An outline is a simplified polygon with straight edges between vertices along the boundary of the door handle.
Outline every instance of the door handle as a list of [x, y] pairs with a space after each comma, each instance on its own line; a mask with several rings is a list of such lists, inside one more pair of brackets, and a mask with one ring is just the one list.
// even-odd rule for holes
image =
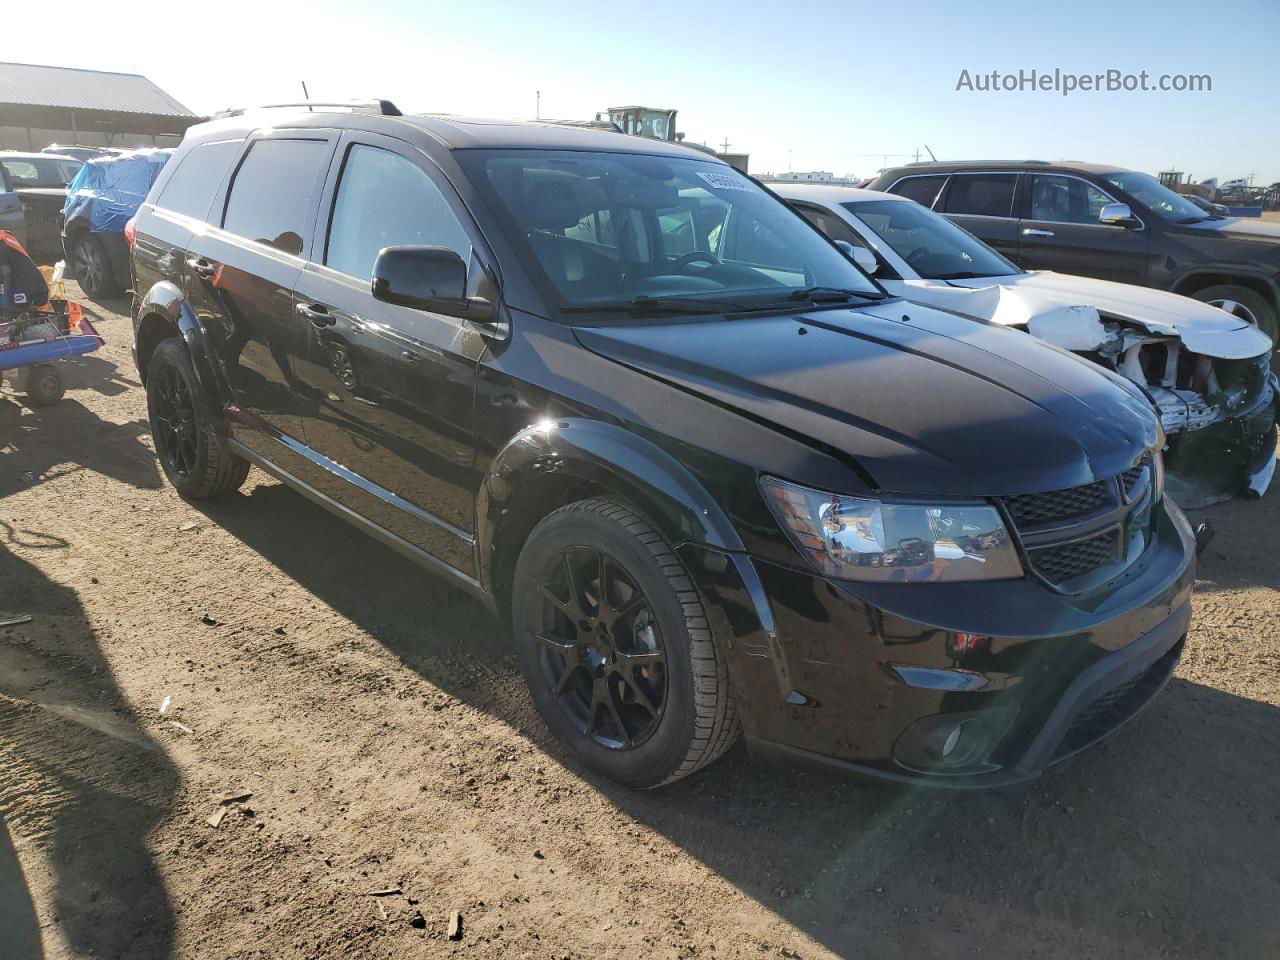
[[214, 275], [217, 269], [216, 265], [204, 258], [191, 258], [186, 261], [187, 267], [195, 274], [203, 279], [211, 279]]
[[1056, 235], [1052, 231], [1034, 228], [1025, 228], [1021, 231], [1024, 236], [1035, 237], [1052, 237]]
[[419, 355], [409, 350], [401, 350], [400, 355], [405, 361], [416, 362], [420, 359]]
[[329, 327], [335, 325], [336, 317], [330, 313], [325, 306], [317, 304], [308, 304], [298, 303], [295, 308], [300, 315], [318, 328]]

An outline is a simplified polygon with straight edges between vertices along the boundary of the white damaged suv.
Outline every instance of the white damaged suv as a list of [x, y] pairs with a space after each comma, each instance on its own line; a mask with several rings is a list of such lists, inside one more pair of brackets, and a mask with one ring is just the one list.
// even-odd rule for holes
[[768, 185], [832, 240], [852, 247], [852, 258], [889, 291], [913, 301], [1024, 330], [1045, 341], [1098, 362], [1142, 387], [1159, 411], [1168, 440], [1165, 461], [1169, 476], [1168, 492], [1184, 507], [1200, 507], [1241, 492], [1260, 496], [1269, 486], [1276, 464], [1278, 382], [1270, 368], [1271, 340], [1254, 326], [1222, 309], [1184, 296], [1133, 285], [1045, 271], [1023, 271], [985, 243], [937, 213], [905, 197], [855, 188], [814, 184], [775, 183]]

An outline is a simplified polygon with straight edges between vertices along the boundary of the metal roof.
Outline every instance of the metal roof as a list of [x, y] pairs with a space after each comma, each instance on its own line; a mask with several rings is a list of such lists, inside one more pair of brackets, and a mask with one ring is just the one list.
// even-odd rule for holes
[[187, 118], [195, 118], [195, 114], [143, 76], [139, 75], [40, 65], [0, 62], [0, 105], [39, 106]]

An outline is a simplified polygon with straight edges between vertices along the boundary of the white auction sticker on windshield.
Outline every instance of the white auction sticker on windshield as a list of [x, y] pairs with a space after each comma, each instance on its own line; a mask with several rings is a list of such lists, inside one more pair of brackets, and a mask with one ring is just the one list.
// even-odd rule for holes
[[698, 176], [714, 188], [749, 191], [753, 188], [749, 182], [740, 177], [716, 172], [698, 172]]

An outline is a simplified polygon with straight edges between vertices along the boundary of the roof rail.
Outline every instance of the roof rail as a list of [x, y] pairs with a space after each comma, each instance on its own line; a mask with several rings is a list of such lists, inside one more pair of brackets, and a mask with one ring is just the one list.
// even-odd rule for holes
[[361, 101], [334, 101], [330, 102], [310, 101], [264, 104], [245, 107], [227, 108], [214, 114], [213, 118], [221, 118], [241, 116], [251, 111], [267, 109], [300, 109], [305, 108], [309, 110], [340, 108], [356, 112], [372, 112], [387, 116], [403, 116], [402, 112], [392, 101], [384, 99]]

